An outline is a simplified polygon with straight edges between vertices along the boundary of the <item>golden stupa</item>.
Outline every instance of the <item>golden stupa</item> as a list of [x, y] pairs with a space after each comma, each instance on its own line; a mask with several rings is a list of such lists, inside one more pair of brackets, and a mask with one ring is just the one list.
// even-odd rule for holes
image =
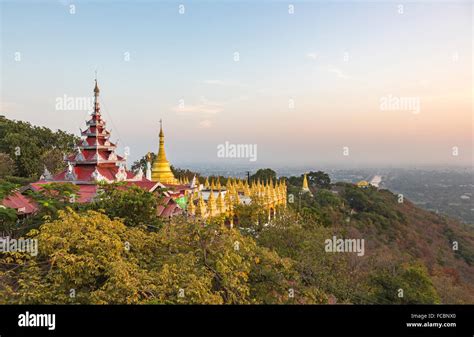
[[166, 184], [178, 184], [177, 180], [174, 176], [171, 170], [169, 161], [167, 160], [165, 151], [164, 142], [164, 135], [162, 127], [162, 122], [160, 119], [159, 147], [158, 154], [153, 164], [151, 172], [151, 180], [156, 182], [160, 182]]
[[309, 189], [307, 177], [306, 173], [304, 173], [303, 183], [302, 190], [302, 191], [307, 192], [311, 191]]

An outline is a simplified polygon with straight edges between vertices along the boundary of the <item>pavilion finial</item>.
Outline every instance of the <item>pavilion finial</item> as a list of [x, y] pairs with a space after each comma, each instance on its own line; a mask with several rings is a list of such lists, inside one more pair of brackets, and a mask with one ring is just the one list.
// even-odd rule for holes
[[95, 80], [95, 85], [94, 92], [97, 97], [100, 92], [97, 81], [97, 77]]
[[97, 79], [97, 73], [96, 76], [95, 80], [94, 95], [94, 114], [99, 114], [100, 112], [100, 107], [98, 98], [99, 96], [100, 91], [98, 86]]

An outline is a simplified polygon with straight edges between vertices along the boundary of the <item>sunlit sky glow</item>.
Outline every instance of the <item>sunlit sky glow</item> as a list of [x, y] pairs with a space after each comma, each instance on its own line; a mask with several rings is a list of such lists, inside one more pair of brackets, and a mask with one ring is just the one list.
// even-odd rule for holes
[[[258, 144], [257, 165], [372, 165], [376, 166], [439, 165], [471, 165], [473, 148], [472, 87], [472, 6], [471, 2], [406, 2], [400, 14], [399, 2], [356, 2], [294, 1], [295, 13], [288, 14], [288, 2], [272, 1], [137, 2], [127, 1], [111, 3], [75, 0], [75, 14], [70, 14], [70, 3], [66, 1], [22, 2], [1, 2], [1, 62], [2, 70], [1, 115], [77, 134], [87, 118], [87, 111], [56, 111], [56, 99], [63, 96], [80, 97], [92, 95], [94, 73], [97, 68], [104, 116], [115, 140], [119, 139], [121, 147], [130, 146], [132, 162], [148, 151], [157, 151], [159, 118], [164, 121], [168, 159], [175, 164], [212, 163], [231, 165], [237, 161], [218, 159], [216, 146], [227, 141], [236, 144]], [[420, 103], [419, 112], [381, 108], [381, 100], [388, 95], [418, 99]], [[452, 156], [452, 147], [459, 147], [459, 156]], [[185, 14], [178, 13], [180, 3], [185, 4]], [[349, 156], [343, 156], [343, 146], [349, 147]], [[21, 61], [14, 60], [17, 52], [21, 54]], [[233, 59], [237, 51], [240, 58], [238, 62]], [[289, 107], [289, 100], [293, 100], [294, 108]], [[131, 60], [124, 59], [128, 51]]]

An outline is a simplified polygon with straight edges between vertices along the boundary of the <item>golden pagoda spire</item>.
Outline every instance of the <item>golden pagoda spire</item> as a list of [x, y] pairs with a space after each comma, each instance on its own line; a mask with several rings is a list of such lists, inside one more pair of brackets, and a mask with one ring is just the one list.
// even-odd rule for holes
[[228, 212], [232, 212], [233, 211], [233, 207], [232, 202], [231, 193], [227, 190], [224, 197], [225, 202], [226, 206]]
[[207, 216], [207, 211], [206, 206], [202, 197], [202, 195], [200, 195], [198, 199], [197, 206], [196, 205], [195, 215], [198, 217], [202, 218], [206, 218]]
[[268, 184], [265, 188], [265, 204], [269, 207], [271, 207], [272, 200], [271, 199], [271, 189], [269, 185]]
[[217, 199], [217, 209], [219, 214], [223, 214], [224, 213], [226, 209], [225, 206], [224, 199], [220, 190], [219, 191]]
[[302, 191], [307, 192], [311, 191], [309, 189], [306, 173], [304, 173], [303, 183], [302, 187]]
[[227, 216], [230, 223], [230, 228], [234, 227], [233, 226], [233, 224], [234, 208], [232, 202], [231, 194], [227, 191], [224, 198], [226, 206], [226, 216]]
[[210, 187], [209, 180], [207, 176], [204, 184], [204, 188], [207, 189]]
[[194, 194], [191, 194], [188, 201], [187, 209], [188, 215], [194, 215], [196, 210], [196, 208], [194, 204], [193, 195]]
[[233, 199], [234, 197], [234, 203], [238, 205], [239, 204], [240, 204], [239, 194], [238, 193], [237, 189], [236, 189], [232, 192], [234, 192]]
[[244, 194], [245, 196], [249, 196], [251, 195], [251, 191], [247, 183], [244, 187]]
[[153, 164], [152, 171], [152, 181], [158, 181], [162, 183], [171, 184], [175, 184], [178, 182], [174, 176], [171, 170], [170, 165], [166, 157], [165, 149], [164, 144], [164, 135], [162, 125], [162, 121], [160, 118], [159, 148], [158, 154]]
[[244, 185], [242, 180], [239, 180], [238, 188], [239, 192], [243, 192], [244, 188]]
[[275, 205], [278, 204], [278, 198], [279, 200], [278, 195], [276, 189], [272, 185], [271, 190], [272, 201]]
[[211, 217], [217, 215], [217, 208], [213, 192], [212, 188], [207, 202], [207, 206], [210, 218]]

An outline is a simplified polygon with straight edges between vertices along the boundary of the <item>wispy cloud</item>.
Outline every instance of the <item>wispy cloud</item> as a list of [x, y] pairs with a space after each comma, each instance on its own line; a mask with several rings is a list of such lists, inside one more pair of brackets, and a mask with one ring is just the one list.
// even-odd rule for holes
[[19, 106], [17, 103], [4, 101], [0, 101], [0, 115], [4, 115], [8, 113], [10, 113], [16, 110]]
[[214, 102], [209, 100], [204, 97], [200, 97], [199, 101], [198, 103], [190, 104], [183, 102], [172, 108], [172, 110], [179, 114], [197, 114], [210, 115], [214, 115], [223, 111], [224, 109], [224, 104], [219, 102]]
[[240, 83], [240, 82], [230, 80], [210, 79], [206, 79], [208, 80], [203, 80], [202, 83], [205, 84], [219, 86], [226, 86], [244, 87], [248, 87], [248, 85]]
[[227, 81], [219, 80], [204, 80], [203, 82], [204, 84], [217, 85], [228, 85], [228, 82]]
[[307, 58], [312, 60], [315, 61], [318, 59], [319, 55], [317, 52], [310, 52], [306, 54], [306, 56]]
[[344, 79], [348, 79], [351, 77], [346, 74], [339, 68], [336, 67], [332, 65], [329, 65], [323, 68], [323, 69], [331, 73], [333, 73], [339, 78]]
[[212, 127], [212, 121], [208, 120], [203, 120], [201, 121], [200, 121], [198, 125], [200, 129], [201, 128], [208, 128]]

